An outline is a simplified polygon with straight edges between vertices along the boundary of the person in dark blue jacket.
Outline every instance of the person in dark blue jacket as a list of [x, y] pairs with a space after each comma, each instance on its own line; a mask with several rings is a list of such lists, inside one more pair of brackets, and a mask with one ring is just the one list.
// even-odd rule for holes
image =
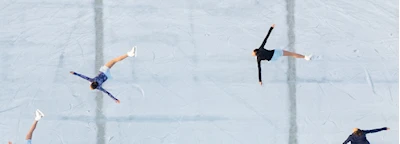
[[374, 133], [384, 130], [389, 130], [389, 128], [385, 127], [376, 129], [368, 130], [360, 130], [359, 128], [355, 128], [353, 129], [353, 133], [350, 135], [349, 136], [343, 144], [348, 144], [346, 143], [351, 142], [351, 144], [370, 144], [366, 137], [366, 134], [370, 133]]
[[119, 102], [121, 101], [116, 98], [109, 92], [102, 87], [102, 85], [106, 80], [111, 78], [111, 75], [110, 70], [113, 65], [122, 60], [128, 57], [131, 57], [136, 56], [136, 47], [133, 47], [132, 50], [123, 55], [120, 56], [113, 59], [107, 63], [99, 69], [99, 73], [96, 77], [92, 78], [86, 76], [72, 71], [69, 72], [72, 74], [78, 76], [90, 82], [90, 87], [92, 90], [96, 89], [105, 93], [109, 95], [112, 99], [116, 101], [116, 103], [121, 103]]
[[304, 59], [308, 61], [312, 59], [312, 55], [307, 56], [292, 52], [280, 49], [276, 49], [268, 50], [264, 48], [265, 45], [275, 25], [274, 23], [270, 28], [267, 35], [259, 48], [253, 50], [252, 55], [255, 56], [256, 56], [258, 68], [258, 76], [260, 85], [262, 85], [261, 70], [261, 61], [263, 60], [272, 61], [276, 61], [279, 57], [284, 56], [288, 56], [296, 58]]

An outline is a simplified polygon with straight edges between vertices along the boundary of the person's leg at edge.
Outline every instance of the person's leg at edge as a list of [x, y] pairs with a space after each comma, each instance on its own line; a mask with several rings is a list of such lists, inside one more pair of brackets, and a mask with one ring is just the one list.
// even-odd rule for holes
[[33, 133], [36, 128], [38, 122], [39, 121], [35, 120], [30, 129], [27, 135], [26, 136], [26, 140], [31, 140], [32, 138]]
[[118, 62], [123, 60], [128, 57], [131, 57], [135, 55], [135, 49], [137, 48], [133, 47], [131, 51], [127, 52], [127, 54], [122, 55], [113, 59], [105, 64], [105, 66], [111, 69], [112, 66]]
[[35, 113], [36, 116], [35, 117], [34, 123], [32, 125], [27, 135], [26, 136], [27, 143], [30, 144], [31, 142], [33, 133], [36, 128], [38, 122], [44, 115], [38, 108]]

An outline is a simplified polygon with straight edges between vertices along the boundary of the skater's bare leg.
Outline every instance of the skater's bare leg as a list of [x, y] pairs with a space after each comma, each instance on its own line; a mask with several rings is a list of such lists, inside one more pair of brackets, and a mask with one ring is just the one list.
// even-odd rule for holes
[[32, 139], [32, 135], [35, 129], [38, 122], [39, 121], [35, 120], [28, 133], [26, 136], [26, 140], [31, 140]]
[[123, 60], [128, 57], [132, 57], [135, 56], [136, 52], [135, 54], [136, 47], [133, 47], [131, 51], [130, 51], [125, 54], [113, 59], [104, 65], [109, 68], [110, 68], [116, 63]]
[[123, 55], [113, 59], [104, 65], [107, 66], [109, 68], [110, 68], [116, 63], [123, 60], [124, 59], [128, 57], [128, 55], [126, 54]]
[[303, 55], [292, 52], [287, 51], [283, 50], [283, 56], [290, 56], [296, 58], [305, 58], [305, 56]]
[[36, 115], [34, 122], [31, 127], [27, 135], [26, 136], [26, 140], [31, 140], [32, 138], [33, 133], [36, 128], [38, 122], [44, 115], [41, 111], [37, 109], [35, 113]]

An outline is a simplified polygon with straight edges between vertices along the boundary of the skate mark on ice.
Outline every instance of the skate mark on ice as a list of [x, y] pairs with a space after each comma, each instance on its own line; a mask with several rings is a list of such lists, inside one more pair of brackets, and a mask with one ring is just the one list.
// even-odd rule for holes
[[77, 40], [76, 40], [81, 52], [81, 60], [82, 62], [80, 66], [84, 65], [85, 63], [84, 58], [86, 57], [83, 51], [83, 49], [79, 41]]
[[112, 142], [110, 141], [115, 137], [113, 136], [112, 136], [108, 138], [108, 142]]
[[368, 70], [364, 67], [365, 76], [366, 80], [372, 91], [375, 95], [376, 95], [376, 94], [373, 82], [372, 81]]
[[159, 123], [167, 123], [176, 122], [180, 123], [185, 122], [205, 122], [220, 121], [224, 121], [229, 120], [228, 118], [219, 116], [206, 115], [206, 116], [202, 115], [188, 116], [180, 115], [182, 116], [162, 115], [140, 115], [142, 116], [137, 115], [133, 115], [122, 117], [107, 117], [96, 119], [96, 117], [81, 115], [83, 116], [62, 116], [59, 118], [55, 118], [58, 120], [68, 120], [77, 121], [94, 122], [98, 122], [96, 121], [103, 122], [133, 122], [141, 122], [148, 123], [146, 122]]
[[335, 86], [333, 83], [329, 82], [330, 85], [335, 88], [344, 93], [349, 97], [354, 100], [356, 100], [352, 95], [341, 89]]
[[60, 70], [62, 71], [59, 70], [63, 67], [64, 67], [64, 51], [62, 51], [59, 57], [59, 60], [57, 66], [56, 72], [55, 72], [56, 74], [54, 79], [53, 82], [58, 83], [56, 82], [61, 81], [63, 80], [63, 76], [62, 78], [64, 71]]
[[17, 95], [18, 95], [22, 88], [26, 89], [30, 88], [33, 84], [32, 83], [27, 86], [19, 86], [12, 98], [11, 101], [14, 101], [15, 100]]
[[372, 10], [374, 14], [377, 14], [377, 11], [379, 11], [381, 15], [379, 16], [387, 16], [389, 12], [391, 18], [394, 18], [391, 20], [396, 20], [394, 19], [398, 18], [398, 13], [394, 12], [393, 14], [392, 12], [387, 9], [389, 8], [383, 7], [382, 6], [377, 4], [378, 3], [374, 3], [371, 1], [365, 1], [372, 4], [370, 5], [372, 6], [376, 9], [374, 10]]
[[[189, 33], [191, 40], [191, 42], [193, 46], [194, 54], [193, 52], [193, 57], [191, 59], [194, 65], [194, 67], [196, 67], [198, 66], [198, 62], [197, 49], [198, 49], [195, 37], [194, 38], [195, 31], [194, 24], [195, 24], [193, 16], [193, 5], [194, 5], [192, 0], [188, 0], [189, 4], [189, 16], [188, 14], [190, 25], [190, 33]], [[198, 78], [196, 74], [193, 74], [193, 75], [192, 79], [197, 82], [198, 80]]]
[[[130, 87], [140, 91], [141, 95], [141, 99], [142, 101], [145, 97], [145, 92], [141, 86], [137, 84], [133, 83], [134, 84], [126, 83], [125, 84], [125, 85], [129, 85]], [[125, 90], [121, 91], [115, 95], [118, 96], [122, 93], [127, 92], [125, 91], [129, 91], [132, 89], [126, 88], [125, 89]], [[130, 95], [129, 97], [131, 97]]]
[[[382, 65], [384, 69], [385, 74], [384, 74], [386, 81], [390, 81], [388, 77], [390, 75], [389, 72], [389, 71], [385, 62], [384, 61], [384, 57], [375, 49], [374, 49], [377, 54], [381, 57], [381, 61], [380, 59]], [[376, 83], [376, 81], [373, 83], [372, 82], [371, 78], [370, 77], [369, 73], [366, 69], [364, 66], [365, 73], [366, 71], [366, 76], [368, 76], [367, 79], [369, 76], [369, 79], [371, 82], [370, 88], [372, 86], [374, 94], [376, 94], [375, 91], [375, 89], [372, 84], [373, 84]], [[391, 101], [393, 101], [393, 97], [391, 91], [391, 85], [388, 85], [387, 88], [389, 92], [389, 94]], [[385, 40], [383, 40], [385, 44], [386, 44]], [[396, 83], [398, 83], [397, 81]], [[368, 79], [367, 80], [368, 82]]]
[[227, 95], [234, 99], [238, 102], [242, 104], [248, 109], [252, 111], [261, 118], [265, 121], [269, 123], [272, 126], [276, 128], [278, 127], [271, 121], [271, 120], [267, 118], [268, 117], [260, 113], [253, 107], [249, 104], [243, 99], [241, 97], [229, 94], [229, 93], [217, 84], [216, 85], [215, 81], [208, 77], [209, 80], [217, 87], [223, 92]]
[[307, 114], [305, 119], [306, 120], [304, 120], [306, 124], [312, 124], [313, 126], [317, 126], [316, 125]]
[[[236, 27], [240, 29], [241, 31], [247, 33], [245, 34], [249, 34], [247, 35], [253, 37], [251, 38], [259, 39], [259, 36], [257, 36], [251, 32], [248, 32], [250, 31], [246, 29], [241, 26], [238, 26], [234, 25], [234, 27]], [[240, 49], [244, 49], [246, 48], [242, 48]]]
[[[126, 133], [122, 131], [124, 130], [121, 128], [121, 124], [119, 123], [117, 123], [118, 131], [118, 135], [116, 135], [120, 137], [120, 138], [116, 140], [119, 140], [119, 143], [123, 143], [121, 142], [126, 141], [125, 139], [126, 137]], [[114, 137], [115, 136], [111, 136], [108, 141], [109, 144], [111, 141]], [[130, 126], [127, 127], [130, 128]]]
[[[361, 74], [364, 72], [359, 72], [361, 73], [355, 74], [355, 76], [345, 80], [329, 79], [324, 78], [322, 79], [307, 79], [297, 78], [296, 82], [299, 83], [321, 83], [342, 84], [363, 84], [365, 83], [365, 79], [355, 79], [360, 76], [357, 74]], [[374, 80], [374, 83], [379, 84], [397, 84], [398, 82], [398, 80]], [[287, 83], [287, 81], [285, 80], [280, 80], [274, 79], [276, 80], [268, 80], [268, 83]]]
[[[364, 70], [365, 78], [365, 79], [367, 82], [374, 96], [380, 96], [380, 100], [383, 101], [384, 97], [383, 99], [383, 96], [376, 93], [375, 90], [374, 84], [372, 80], [369, 72], [366, 67], [362, 66]], [[360, 63], [359, 65], [361, 65]]]
[[367, 113], [360, 115], [362, 116], [354, 120], [356, 121], [356, 122], [361, 120], [375, 112], [372, 111], [371, 112], [367, 112]]
[[163, 144], [165, 141], [165, 139], [174, 134], [178, 133], [179, 129], [181, 126], [183, 117], [185, 116], [183, 115], [179, 115], [181, 116], [176, 116], [178, 117], [174, 120], [176, 120], [178, 124], [174, 130], [173, 130], [170, 132], [169, 132], [163, 136], [161, 137], [151, 137], [157, 139], [161, 141]]
[[[322, 91], [323, 95], [323, 96], [328, 97], [328, 96], [325, 91], [322, 87], [320, 83], [317, 83], [320, 90]], [[319, 104], [318, 102], [319, 106], [318, 104], [318, 110], [320, 110], [320, 106], [321, 102], [319, 97]]]
[[[64, 59], [65, 51], [67, 48], [67, 47], [71, 40], [72, 34], [77, 28], [77, 24], [74, 24], [73, 29], [69, 32], [68, 37], [65, 43], [62, 44], [63, 47], [59, 50], [61, 50], [61, 53], [58, 59], [59, 59], [57, 66], [56, 73], [55, 71], [56, 75], [54, 81], [55, 82], [59, 82], [57, 81], [63, 80], [62, 77], [63, 74], [61, 73], [65, 72], [59, 69], [62, 69], [64, 66]], [[60, 9], [58, 9], [57, 12], [54, 13], [51, 19], [54, 19], [54, 15], [60, 11], [62, 10]], [[54, 54], [55, 56], [58, 52], [55, 54]]]
[[396, 103], [397, 102], [394, 102], [393, 97], [391, 90], [391, 87], [388, 87], [389, 94], [391, 99], [389, 99], [396, 104], [394, 105], [398, 106]]
[[[17, 130], [15, 136], [16, 134], [16, 139], [19, 139], [19, 135], [20, 131], [18, 130], [20, 130], [21, 120], [23, 110], [20, 110], [18, 118], [17, 126]], [[27, 106], [26, 104], [24, 109], [27, 109], [28, 105]]]
[[141, 96], [143, 100], [145, 97], [145, 92], [141, 86], [137, 84], [132, 84], [130, 85], [140, 90], [142, 96]]
[[388, 121], [388, 120], [383, 113], [382, 111], [380, 114], [382, 119], [384, 119], [385, 123], [389, 122]]
[[242, 144], [244, 143], [239, 140], [235, 138], [235, 136], [225, 130], [216, 124], [211, 122], [212, 124], [222, 132], [226, 134], [234, 140]]
[[8, 4], [1, 8], [0, 7], [0, 12], [1, 12], [5, 9], [11, 5], [12, 5], [16, 2], [14, 1], [13, 1], [9, 3]]
[[166, 138], [167, 138], [172, 135], [178, 133], [179, 128], [180, 128], [182, 123], [181, 123], [180, 119], [178, 122], [178, 126], [173, 130], [170, 132], [169, 132], [163, 136], [159, 138], [157, 137], [153, 137], [158, 139], [163, 143], [164, 143]]
[[6, 112], [12, 110], [21, 106], [25, 104], [20, 104], [16, 106], [15, 106], [2, 110], [0, 110], [0, 113]]
[[335, 126], [335, 127], [339, 128], [335, 122], [331, 120], [330, 119], [332, 112], [330, 112], [327, 118], [322, 124], [323, 125], [324, 125], [328, 122], [330, 122], [334, 124]]
[[54, 132], [51, 134], [55, 134], [61, 143], [62, 144], [64, 144], [63, 136], [60, 135], [59, 132], [58, 132], [53, 129]]
[[[243, 143], [237, 139], [231, 134], [225, 130], [221, 128], [221, 127], [214, 123], [214, 121], [210, 121], [208, 122], [212, 124], [216, 127], [222, 132], [226, 134], [234, 140], [240, 143]], [[202, 101], [211, 100], [209, 99], [204, 99], [200, 101], [196, 101], [190, 104], [191, 105], [193, 105], [193, 103], [200, 103]], [[204, 115], [204, 114], [200, 112], [199, 116]], [[183, 108], [189, 106], [189, 104], [182, 107]]]
[[178, 97], [180, 99], [186, 104], [187, 104], [187, 101], [181, 96], [173, 91], [166, 86], [168, 85], [166, 85], [160, 80], [158, 79], [160, 78], [155, 77], [158, 75], [154, 73], [153, 72], [146, 68], [143, 69], [147, 70], [150, 74], [151, 72], [151, 77], [161, 86], [171, 93]]

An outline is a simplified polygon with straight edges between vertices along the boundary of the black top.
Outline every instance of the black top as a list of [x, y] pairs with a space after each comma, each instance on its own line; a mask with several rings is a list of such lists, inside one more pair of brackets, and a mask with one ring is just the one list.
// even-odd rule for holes
[[269, 31], [263, 42], [259, 48], [258, 47], [258, 52], [256, 54], [257, 57], [258, 71], [259, 82], [262, 82], [261, 73], [261, 60], [265, 60], [270, 61], [273, 55], [274, 51], [275, 50], [268, 50], [264, 48], [265, 45], [269, 36], [273, 29], [273, 28], [272, 26], [269, 30]]
[[361, 131], [361, 135], [358, 135], [354, 134], [354, 133], [349, 136], [343, 144], [348, 144], [346, 143], [351, 142], [351, 144], [370, 144], [368, 140], [366, 138], [366, 134], [371, 133], [373, 133], [378, 132], [383, 130], [387, 130], [387, 128], [385, 127], [383, 128], [376, 129], [370, 130], [359, 130]]

